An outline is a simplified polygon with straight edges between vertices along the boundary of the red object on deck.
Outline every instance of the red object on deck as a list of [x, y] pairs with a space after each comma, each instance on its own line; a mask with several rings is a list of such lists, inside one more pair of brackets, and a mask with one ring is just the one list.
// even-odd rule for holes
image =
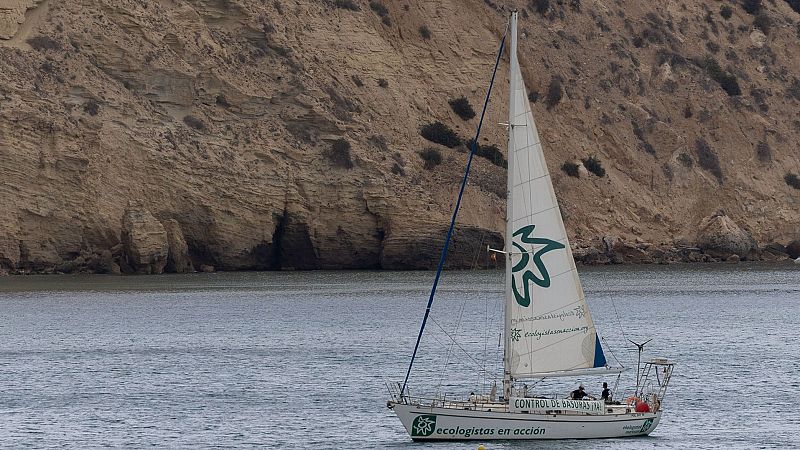
[[648, 404], [646, 402], [640, 401], [636, 404], [635, 409], [635, 411], [639, 413], [645, 413], [650, 412], [650, 408]]

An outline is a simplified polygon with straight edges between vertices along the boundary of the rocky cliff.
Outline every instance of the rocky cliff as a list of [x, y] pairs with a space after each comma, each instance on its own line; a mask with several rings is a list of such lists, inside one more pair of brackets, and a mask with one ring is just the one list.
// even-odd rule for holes
[[[800, 238], [800, 154], [800, 6], [795, 0], [686, 2], [591, 1], [365, 0], [266, 1], [246, 0], [9, 0], [0, 6], [0, 272], [72, 270], [153, 272], [199, 269], [416, 268], [435, 262], [466, 158], [463, 144], [436, 145], [419, 135], [423, 126], [439, 121], [465, 139], [473, 133], [478, 119], [455, 111], [449, 102], [463, 96], [478, 110], [510, 8], [521, 9], [520, 53], [526, 81], [565, 218], [579, 257], [598, 262], [646, 259], [663, 262], [699, 244], [698, 230], [721, 207], [730, 221], [761, 245]], [[460, 218], [454, 265], [488, 264], [485, 245], [500, 246], [504, 215], [505, 169], [486, 158], [477, 158]], [[480, 144], [504, 148], [506, 68], [502, 66]], [[419, 156], [430, 147], [441, 159]]]

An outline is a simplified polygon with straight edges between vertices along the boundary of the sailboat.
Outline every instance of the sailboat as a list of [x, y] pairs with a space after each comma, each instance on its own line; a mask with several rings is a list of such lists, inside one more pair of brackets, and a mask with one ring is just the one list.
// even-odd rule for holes
[[[670, 360], [659, 358], [640, 363], [643, 345], [639, 345], [639, 361], [635, 387], [625, 401], [591, 400], [537, 395], [521, 387], [523, 383], [558, 377], [617, 374], [626, 369], [609, 365], [586, 302], [524, 85], [517, 56], [517, 12], [512, 12], [507, 29], [510, 40], [507, 212], [504, 249], [487, 249], [505, 258], [505, 278], [503, 336], [503, 366], [502, 393], [497, 392], [496, 385], [489, 393], [466, 396], [462, 399], [438, 397], [426, 398], [410, 396], [407, 383], [433, 301], [468, 175], [474, 149], [483, 121], [482, 114], [471, 152], [423, 321], [405, 381], [388, 385], [390, 394], [387, 406], [394, 411], [413, 440], [452, 440], [604, 438], [647, 435], [657, 427], [661, 418], [663, 402], [674, 365]], [[505, 36], [502, 41], [484, 106], [484, 115], [505, 42]]]

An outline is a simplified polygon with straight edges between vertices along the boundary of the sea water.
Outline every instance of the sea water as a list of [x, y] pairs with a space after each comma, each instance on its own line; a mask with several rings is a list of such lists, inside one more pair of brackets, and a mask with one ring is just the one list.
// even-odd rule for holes
[[[383, 383], [403, 380], [428, 297], [432, 272], [264, 272], [145, 276], [24, 276], [0, 278], [0, 444], [7, 447], [106, 446], [325, 448], [477, 448], [478, 442], [414, 444], [386, 404], [388, 394]], [[486, 442], [488, 449], [591, 448], [800, 448], [800, 338], [800, 267], [790, 264], [696, 264], [668, 266], [611, 266], [580, 269], [590, 308], [604, 342], [608, 360], [632, 368], [617, 381], [616, 376], [569, 379], [529, 386], [530, 390], [562, 397], [582, 382], [596, 396], [603, 381], [617, 387], [618, 397], [635, 382], [637, 352], [628, 339], [638, 342], [653, 339], [645, 348], [644, 358], [665, 357], [676, 362], [660, 425], [650, 437], [560, 442]], [[486, 391], [502, 368], [500, 344], [502, 271], [457, 271], [444, 274], [409, 385], [413, 395], [440, 394], [453, 398]]]

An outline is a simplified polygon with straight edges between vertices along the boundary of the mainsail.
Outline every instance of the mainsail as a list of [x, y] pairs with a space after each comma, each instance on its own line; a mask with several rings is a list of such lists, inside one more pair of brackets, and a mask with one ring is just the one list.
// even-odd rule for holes
[[505, 364], [507, 374], [513, 379], [552, 376], [575, 370], [606, 366], [606, 362], [583, 292], [531, 110], [517, 57], [516, 20], [511, 28], [509, 126], [507, 224], [506, 237]]

